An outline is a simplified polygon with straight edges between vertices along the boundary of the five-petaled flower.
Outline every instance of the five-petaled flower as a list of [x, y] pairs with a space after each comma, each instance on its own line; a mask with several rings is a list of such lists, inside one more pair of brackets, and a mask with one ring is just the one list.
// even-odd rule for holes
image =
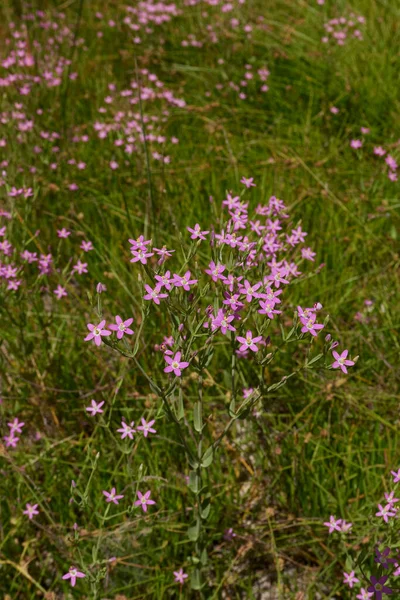
[[164, 372], [168, 373], [173, 371], [176, 376], [181, 376], [181, 370], [185, 369], [189, 364], [189, 362], [181, 361], [181, 353], [180, 351], [175, 354], [174, 358], [165, 354], [164, 358], [167, 363], [167, 367], [164, 368]]
[[389, 503], [384, 506], [383, 508], [381, 504], [378, 504], [379, 512], [375, 513], [377, 517], [378, 516], [382, 517], [385, 522], [387, 523], [389, 519], [389, 517], [395, 516], [396, 512], [396, 509], [391, 505], [393, 504]]
[[375, 593], [375, 600], [382, 600], [382, 594], [391, 595], [393, 590], [390, 588], [384, 585], [388, 578], [387, 574], [378, 579], [374, 576], [370, 576], [370, 581], [372, 585], [368, 587], [368, 592]]
[[137, 491], [138, 500], [133, 504], [136, 506], [141, 506], [144, 512], [147, 512], [147, 506], [155, 504], [154, 500], [150, 499], [151, 491], [149, 490], [144, 494], [143, 494], [139, 491]]
[[112, 502], [117, 505], [119, 504], [118, 500], [122, 499], [125, 495], [117, 495], [116, 490], [116, 488], [112, 487], [111, 492], [103, 491], [103, 494], [106, 498], [106, 502], [110, 503]]
[[147, 284], [145, 284], [145, 288], [147, 292], [144, 296], [145, 301], [146, 300], [152, 300], [155, 304], [159, 305], [160, 303], [160, 299], [168, 297], [168, 294], [162, 293], [161, 292], [161, 286], [159, 285], [155, 286], [154, 290]]
[[133, 335], [134, 331], [130, 327], [133, 321], [133, 318], [130, 318], [124, 321], [122, 319], [118, 314], [115, 318], [116, 324], [108, 324], [109, 329], [117, 332], [117, 339], [121, 339], [125, 334], [129, 335]]
[[345, 572], [343, 573], [344, 577], [343, 583], [348, 584], [350, 588], [352, 588], [354, 584], [359, 582], [359, 580], [356, 576], [355, 578], [355, 572], [353, 571], [352, 570], [349, 574]]
[[353, 361], [347, 359], [348, 354], [348, 350], [346, 348], [339, 356], [339, 353], [334, 350], [332, 353], [334, 358], [335, 358], [335, 362], [332, 364], [332, 368], [335, 369], [339, 368], [341, 369], [343, 373], [347, 374], [347, 370], [346, 366], [352, 366], [356, 363]]
[[97, 403], [96, 402], [93, 398], [91, 401], [91, 406], [86, 407], [85, 410], [90, 413], [92, 417], [98, 413], [102, 413], [104, 412], [101, 407], [103, 406], [104, 402], [104, 401]]
[[258, 343], [262, 340], [262, 336], [253, 337], [252, 331], [248, 330], [245, 337], [238, 336], [236, 339], [241, 345], [239, 349], [242, 352], [248, 349], [252, 350], [253, 352], [257, 352], [259, 348], [255, 345]]
[[309, 333], [313, 336], [316, 337], [317, 335], [317, 331], [323, 329], [324, 325], [316, 323], [316, 316], [315, 314], [311, 314], [308, 318], [300, 317], [300, 320], [303, 325], [302, 329], [301, 330], [302, 333]]
[[116, 431], [121, 434], [121, 439], [125, 439], [127, 437], [132, 440], [133, 438], [133, 434], [136, 433], [135, 429], [133, 428], [134, 424], [134, 420], [128, 425], [125, 421], [121, 421], [121, 428]]
[[87, 327], [90, 333], [84, 338], [84, 341], [89, 341], [93, 339], [94, 343], [98, 346], [100, 346], [102, 342], [102, 337], [111, 335], [111, 331], [104, 329], [107, 320], [103, 320], [96, 326], [89, 323]]
[[87, 576], [82, 572], [78, 571], [75, 567], [71, 566], [68, 573], [64, 575], [63, 574], [62, 580], [66, 580], [70, 579], [71, 586], [74, 587], [76, 583], [76, 579], [79, 578], [83, 578]]
[[23, 511], [23, 514], [27, 515], [30, 520], [32, 520], [33, 516], [35, 516], [39, 514], [39, 511], [37, 510], [38, 504], [32, 505], [28, 503], [26, 505], [26, 510]]
[[185, 573], [181, 567], [178, 571], [175, 571], [173, 572], [176, 584], [177, 583], [183, 584], [185, 583], [185, 579], [188, 578], [188, 574]]
[[335, 530], [340, 532], [341, 531], [341, 527], [342, 519], [336, 519], [335, 516], [331, 515], [330, 518], [329, 522], [325, 522], [324, 525], [328, 527], [329, 527], [329, 534], [331, 534]]
[[195, 240], [196, 239], [205, 240], [206, 238], [205, 236], [210, 232], [208, 231], [202, 231], [200, 226], [201, 225], [197, 224], [193, 228], [187, 227], [187, 229], [192, 235], [191, 234], [191, 239]]
[[156, 433], [156, 430], [151, 426], [155, 423], [154, 419], [148, 422], [143, 418], [141, 418], [141, 422], [142, 424], [137, 427], [137, 431], [142, 431], [144, 437], [148, 438], [147, 437], [149, 433]]

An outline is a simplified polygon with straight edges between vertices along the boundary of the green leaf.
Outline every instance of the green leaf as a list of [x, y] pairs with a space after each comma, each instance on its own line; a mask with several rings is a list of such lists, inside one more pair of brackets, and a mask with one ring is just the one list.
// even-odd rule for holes
[[319, 360], [323, 357], [323, 354], [318, 354], [318, 355], [309, 361], [306, 365], [308, 367], [313, 364]]
[[212, 464], [214, 456], [213, 449], [211, 445], [205, 452], [202, 458], [201, 465], [205, 468], [209, 467]]
[[176, 416], [179, 421], [183, 419], [184, 417], [184, 413], [183, 396], [181, 391], [180, 389], [178, 397], [177, 406]]
[[228, 411], [230, 417], [235, 417], [236, 415], [236, 404], [235, 399], [232, 399], [232, 401], [230, 403]]
[[201, 590], [202, 586], [201, 581], [201, 575], [200, 570], [196, 568], [192, 573], [191, 576], [191, 589], [196, 590]]
[[189, 536], [190, 541], [195, 542], [198, 540], [199, 534], [199, 526], [197, 522], [196, 524], [188, 528], [187, 532], [188, 538]]
[[202, 552], [200, 557], [200, 561], [203, 566], [206, 566], [208, 562], [208, 556], [206, 548], [204, 548]]
[[197, 494], [199, 491], [199, 478], [196, 472], [197, 471], [190, 471], [189, 476], [189, 487], [193, 493]]
[[208, 503], [204, 505], [204, 508], [201, 508], [200, 515], [201, 513], [201, 517], [203, 520], [207, 520], [210, 514], [211, 509], [211, 505], [208, 501]]
[[194, 405], [193, 411], [193, 415], [194, 427], [197, 432], [201, 432], [203, 427], [202, 416], [202, 406], [200, 402], [196, 402]]

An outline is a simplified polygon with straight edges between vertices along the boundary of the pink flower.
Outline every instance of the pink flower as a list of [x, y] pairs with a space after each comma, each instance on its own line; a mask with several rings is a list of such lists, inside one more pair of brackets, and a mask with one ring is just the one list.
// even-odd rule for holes
[[122, 421], [121, 424], [121, 428], [116, 431], [121, 434], [121, 439], [125, 439], [127, 437], [132, 440], [133, 438], [133, 434], [136, 433], [135, 429], [133, 428], [134, 424], [134, 421], [132, 421], [129, 426], [126, 422]]
[[76, 583], [76, 579], [79, 578], [83, 578], [87, 576], [82, 572], [78, 571], [75, 567], [71, 566], [68, 573], [63, 576], [62, 579], [65, 580], [71, 579], [71, 586], [74, 587]]
[[103, 320], [96, 326], [92, 324], [87, 324], [87, 327], [90, 333], [84, 338], [84, 341], [89, 341], [93, 339], [95, 344], [98, 346], [100, 346], [102, 342], [102, 337], [111, 335], [111, 331], [104, 329], [107, 320]]
[[330, 108], [330, 112], [333, 114], [337, 114], [339, 113], [339, 109], [337, 107], [333, 106], [331, 107]]
[[205, 236], [210, 232], [208, 231], [201, 231], [200, 225], [196, 224], [193, 229], [189, 227], [187, 227], [187, 229], [191, 234], [192, 232], [191, 239], [196, 240], [194, 239], [206, 240]]
[[68, 295], [65, 289], [65, 288], [60, 285], [58, 285], [56, 289], [52, 292], [58, 297], [56, 298], [60, 300], [63, 296], [64, 297]]
[[326, 522], [323, 524], [329, 528], [329, 534], [331, 534], [335, 530], [340, 532], [341, 530], [341, 525], [342, 521], [341, 519], [337, 519], [332, 515], [331, 514], [329, 522]]
[[103, 491], [104, 496], [106, 497], [106, 501], [107, 503], [111, 503], [111, 502], [117, 505], [119, 504], [118, 500], [122, 499], [125, 495], [117, 495], [116, 490], [117, 489], [112, 487], [111, 492]]
[[70, 234], [71, 236], [71, 232], [64, 228], [60, 229], [62, 230], [57, 230], [57, 234], [59, 238], [67, 238]]
[[22, 429], [25, 424], [24, 422], [20, 422], [18, 418], [13, 418], [15, 419], [11, 422], [7, 424], [10, 429], [10, 434], [12, 434], [12, 435], [16, 433], [20, 434], [22, 433]]
[[190, 291], [190, 287], [191, 285], [195, 285], [198, 281], [199, 280], [191, 280], [191, 275], [190, 271], [187, 271], [183, 277], [174, 273], [172, 282], [173, 283], [175, 287], [182, 287], [186, 291]]
[[357, 149], [361, 148], [363, 144], [362, 140], [354, 139], [356, 140], [351, 140], [350, 144], [351, 148], [356, 149]]
[[256, 184], [253, 183], [254, 179], [255, 178], [249, 178], [241, 177], [243, 178], [239, 181], [247, 187], [245, 188], [256, 187]]
[[147, 512], [147, 506], [155, 504], [154, 500], [150, 499], [151, 491], [149, 490], [144, 494], [143, 494], [139, 491], [137, 491], [138, 500], [133, 504], [136, 506], [141, 506], [144, 512]]
[[311, 313], [310, 317], [307, 318], [300, 316], [300, 320], [303, 325], [303, 326], [300, 332], [305, 333], [309, 332], [312, 336], [316, 337], [317, 335], [317, 331], [325, 327], [324, 326], [324, 325], [316, 323], [315, 324], [316, 319], [316, 315]]
[[176, 571], [173, 572], [175, 578], [175, 582], [178, 583], [183, 584], [185, 583], [185, 579], [188, 578], [188, 574], [185, 573], [181, 567], [178, 571], [174, 572]]
[[374, 147], [374, 154], [378, 156], [384, 156], [386, 153], [386, 149], [385, 151], [382, 147], [378, 146], [379, 147]]
[[104, 405], [104, 401], [98, 403], [97, 404], [93, 398], [91, 401], [91, 406], [87, 407], [86, 408], [85, 410], [90, 413], [92, 417], [98, 413], [102, 413], [105, 412], [100, 408]]
[[152, 428], [152, 426], [155, 422], [155, 420], [154, 419], [148, 422], [143, 418], [141, 418], [141, 425], [137, 427], [137, 430], [143, 432], [144, 437], [148, 438], [147, 437], [149, 433], [156, 433], [156, 430]]
[[246, 278], [243, 285], [240, 289], [240, 293], [246, 296], [246, 300], [247, 302], [251, 302], [254, 297], [256, 298], [260, 296], [258, 295], [257, 290], [261, 287], [262, 283], [260, 282], [257, 283], [253, 285], [252, 286]]
[[355, 577], [355, 572], [353, 571], [352, 570], [349, 574], [344, 572], [343, 575], [344, 575], [344, 579], [343, 583], [348, 584], [351, 589], [354, 585], [354, 583], [358, 583], [359, 581], [359, 579]]
[[393, 471], [391, 471], [391, 473], [393, 476], [393, 482], [396, 483], [400, 482], [400, 468], [397, 472]]
[[383, 508], [381, 504], [378, 504], [379, 511], [374, 515], [381, 517], [382, 517], [386, 524], [389, 520], [389, 517], [395, 516], [396, 512], [396, 509], [389, 503], [390, 504], [386, 504], [384, 508]]
[[148, 258], [154, 255], [154, 253], [147, 252], [146, 249], [140, 249], [136, 250], [131, 250], [133, 257], [130, 261], [130, 262], [134, 263], [139, 261], [143, 264], [147, 264], [147, 258]]
[[91, 241], [82, 241], [80, 247], [84, 252], [88, 252], [94, 249], [93, 245]]
[[164, 354], [164, 358], [168, 366], [164, 368], [164, 372], [168, 373], [170, 372], [174, 372], [175, 376], [181, 376], [181, 371], [189, 366], [189, 362], [181, 361], [181, 353], [180, 351], [175, 354], [175, 356], [173, 357]]
[[162, 293], [161, 292], [161, 288], [158, 284], [154, 289], [154, 290], [147, 284], [145, 284], [145, 288], [147, 292], [147, 294], [145, 294], [143, 298], [146, 300], [152, 300], [155, 304], [159, 305], [160, 303], [160, 299], [168, 297], [168, 294]]
[[242, 352], [248, 349], [252, 350], [253, 352], [257, 352], [259, 348], [255, 345], [258, 343], [262, 340], [262, 336], [258, 336], [253, 338], [253, 333], [249, 330], [246, 334], [246, 338], [239, 336], [236, 339], [241, 345], [239, 349]]
[[213, 281], [216, 282], [220, 279], [224, 279], [223, 275], [222, 274], [226, 267], [224, 265], [218, 264], [216, 265], [212, 260], [209, 264], [209, 268], [205, 271], [205, 273], [210, 275]]
[[10, 447], [14, 448], [16, 447], [19, 440], [19, 438], [14, 436], [11, 432], [9, 436], [4, 436], [3, 438], [5, 442], [6, 447]]
[[365, 588], [361, 588], [360, 591], [360, 593], [355, 597], [359, 600], [368, 600], [372, 598], [374, 594], [370, 592], [368, 592]]
[[133, 318], [130, 318], [125, 321], [124, 322], [118, 314], [115, 318], [116, 324], [108, 324], [109, 329], [113, 331], [117, 331], [117, 339], [121, 339], [125, 334], [129, 335], [133, 335], [134, 331], [128, 327], [133, 323]]
[[348, 350], [344, 350], [340, 356], [335, 350], [332, 352], [334, 359], [335, 357], [335, 361], [332, 365], [332, 368], [337, 369], [335, 368], [339, 368], [341, 369], [343, 373], [347, 374], [347, 370], [346, 366], [352, 366], [356, 363], [350, 360], [347, 360]]
[[39, 511], [37, 510], [38, 504], [32, 505], [28, 503], [26, 505], [26, 510], [23, 511], [23, 514], [27, 515], [30, 520], [32, 520], [33, 516], [35, 516], [39, 514]]
[[73, 268], [73, 272], [76, 272], [81, 275], [88, 272], [87, 267], [87, 263], [82, 263], [79, 259], [77, 263]]

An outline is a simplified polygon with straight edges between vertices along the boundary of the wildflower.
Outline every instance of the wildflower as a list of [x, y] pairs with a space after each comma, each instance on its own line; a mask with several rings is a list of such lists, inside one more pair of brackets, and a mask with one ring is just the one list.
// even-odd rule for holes
[[330, 108], [330, 112], [333, 114], [337, 114], [339, 113], [339, 109], [337, 107], [333, 106], [331, 107]]
[[125, 321], [124, 322], [118, 314], [115, 318], [117, 324], [109, 324], [108, 326], [110, 330], [117, 332], [117, 339], [121, 339], [125, 334], [129, 335], [133, 335], [134, 331], [130, 327], [133, 321], [133, 318], [130, 318]]
[[271, 272], [271, 273], [267, 278], [267, 280], [272, 280], [275, 285], [276, 288], [279, 288], [281, 283], [288, 284], [289, 284], [289, 282], [286, 278], [286, 277], [288, 273], [286, 268], [276, 268], [274, 267]]
[[181, 362], [181, 352], [179, 351], [172, 357], [164, 355], [165, 362], [166, 361], [168, 366], [164, 368], [164, 372], [168, 373], [173, 371], [176, 376], [181, 376], [181, 370], [185, 369], [190, 363], [185, 361]]
[[148, 438], [147, 437], [149, 433], [156, 433], [156, 430], [152, 428], [152, 426], [155, 422], [155, 420], [154, 419], [148, 422], [143, 418], [141, 418], [141, 425], [137, 427], [138, 432], [139, 430], [143, 432], [144, 437]]
[[88, 272], [87, 267], [87, 263], [82, 263], [79, 259], [77, 263], [73, 268], [73, 272], [76, 272], [81, 275]]
[[374, 154], [378, 156], [383, 156], [387, 153], [386, 152], [382, 147], [378, 146], [379, 147], [374, 147]]
[[300, 317], [300, 320], [303, 325], [303, 326], [300, 332], [305, 333], [309, 332], [312, 336], [316, 337], [317, 335], [317, 331], [325, 327], [324, 326], [324, 325], [316, 323], [315, 322], [316, 318], [316, 314], [312, 314], [307, 320], [305, 317]]
[[15, 433], [21, 434], [22, 432], [22, 428], [25, 424], [24, 422], [20, 422], [18, 418], [14, 418], [13, 422], [11, 422], [7, 424], [10, 429], [10, 434], [12, 435]]
[[164, 287], [169, 291], [172, 289], [172, 285], [170, 285], [174, 282], [172, 281], [170, 272], [169, 270], [163, 275], [155, 275], [155, 278], [158, 283], [157, 285], [161, 288]]
[[398, 502], [399, 502], [400, 499], [394, 498], [394, 491], [393, 491], [389, 493], [385, 493], [384, 495], [387, 502], [393, 505], [394, 504]]
[[190, 271], [187, 271], [183, 277], [180, 276], [176, 274], [173, 275], [173, 279], [172, 282], [175, 286], [176, 287], [183, 287], [184, 290], [189, 291], [190, 291], [190, 285], [194, 285], [199, 281], [197, 280], [192, 280], [190, 279], [191, 275]]
[[352, 523], [348, 523], [344, 520], [343, 519], [340, 529], [342, 532], [346, 532], [350, 530], [351, 529], [353, 525]]
[[60, 300], [63, 296], [64, 297], [68, 295], [65, 289], [65, 288], [60, 285], [58, 285], [56, 289], [52, 292], [58, 297], [56, 298]]
[[104, 329], [107, 320], [103, 320], [96, 326], [89, 323], [87, 327], [90, 333], [84, 338], [84, 341], [89, 341], [93, 339], [95, 344], [98, 346], [100, 346], [102, 342], [102, 337], [111, 335], [111, 331]]
[[107, 290], [107, 286], [100, 282], [99, 282], [96, 287], [96, 292], [99, 294]]
[[227, 268], [223, 265], [219, 264], [216, 265], [213, 260], [209, 263], [209, 267], [208, 270], [204, 270], [206, 274], [210, 275], [213, 281], [216, 282], [220, 279], [225, 279], [222, 275], [223, 271]]
[[362, 147], [363, 143], [361, 140], [355, 139], [356, 140], [351, 140], [350, 144], [351, 148], [356, 149], [358, 149]]
[[193, 229], [187, 226], [187, 230], [193, 235], [191, 235], [191, 239], [195, 240], [196, 239], [205, 240], [206, 238], [205, 236], [210, 232], [208, 231], [201, 231], [200, 225], [196, 224]]
[[161, 288], [158, 284], [154, 289], [154, 290], [147, 284], [145, 284], [145, 288], [147, 292], [147, 294], [145, 294], [143, 298], [146, 300], [153, 300], [154, 303], [158, 305], [160, 304], [160, 299], [168, 297], [168, 294], [163, 293], [159, 293], [161, 292]]
[[379, 564], [385, 569], [388, 569], [390, 563], [392, 564], [396, 563], [396, 560], [392, 558], [389, 558], [390, 551], [390, 547], [386, 547], [381, 553], [377, 547], [375, 550], [376, 555], [374, 561]]
[[117, 495], [116, 490], [117, 489], [112, 487], [111, 492], [103, 491], [103, 495], [106, 497], [106, 501], [107, 503], [111, 503], [111, 502], [117, 505], [119, 504], [118, 500], [123, 498], [125, 496], [123, 495]]
[[337, 519], [332, 515], [331, 514], [329, 522], [325, 522], [324, 525], [328, 527], [329, 527], [329, 534], [336, 530], [337, 531], [341, 531], [341, 525], [342, 521], [341, 519]]
[[161, 249], [153, 248], [154, 252], [161, 256], [161, 259], [159, 259], [158, 264], [162, 264], [166, 259], [167, 258], [171, 257], [173, 252], [175, 252], [175, 250], [167, 250], [166, 246], [163, 246]]
[[233, 530], [233, 528], [229, 528], [227, 529], [226, 529], [223, 536], [225, 540], [230, 542], [233, 541], [233, 538], [236, 537], [236, 533]]
[[365, 127], [361, 127], [361, 129], [360, 130], [363, 135], [366, 135], [370, 133], [370, 129]]
[[94, 249], [93, 245], [91, 241], [82, 241], [80, 247], [84, 252], [88, 252]]
[[378, 504], [379, 511], [374, 515], [382, 517], [386, 524], [389, 520], [389, 517], [395, 516], [396, 512], [396, 509], [389, 503], [390, 504], [386, 504], [384, 508], [383, 508], [381, 504]]
[[65, 580], [71, 579], [71, 586], [74, 587], [76, 583], [76, 579], [79, 578], [83, 578], [87, 576], [82, 572], [78, 571], [75, 567], [71, 566], [68, 573], [64, 575], [63, 575], [62, 579]]
[[356, 363], [353, 361], [347, 359], [348, 351], [349, 350], [345, 350], [339, 355], [335, 350], [332, 352], [334, 359], [335, 357], [335, 362], [332, 364], [332, 368], [337, 369], [335, 368], [339, 368], [341, 369], [343, 373], [347, 374], [347, 370], [346, 366], [352, 366]]
[[243, 184], [247, 187], [245, 188], [256, 187], [256, 184], [252, 181], [254, 181], [254, 178], [248, 178], [242, 177], [241, 181], [239, 182]]
[[364, 588], [360, 588], [360, 593], [355, 597], [359, 600], [368, 600], [373, 597], [374, 594], [369, 592]]
[[3, 438], [5, 442], [6, 447], [10, 447], [14, 448], [16, 447], [19, 440], [19, 438], [14, 436], [12, 433], [8, 436], [4, 436]]
[[139, 491], [137, 491], [138, 500], [133, 504], [136, 506], [141, 506], [144, 512], [147, 512], [147, 506], [155, 504], [154, 500], [150, 499], [151, 491], [149, 490], [144, 494], [143, 494]]
[[32, 520], [33, 516], [35, 516], [39, 514], [39, 511], [37, 510], [38, 504], [32, 505], [28, 503], [26, 505], [26, 510], [23, 511], [23, 514], [27, 515], [30, 520]]
[[131, 254], [132, 252], [133, 258], [129, 261], [133, 263], [140, 261], [143, 264], [147, 264], [147, 258], [151, 257], [154, 253], [147, 252], [146, 249], [142, 249], [134, 250], [131, 249]]
[[129, 437], [132, 441], [133, 437], [133, 434], [137, 432], [136, 431], [133, 427], [134, 425], [134, 421], [132, 421], [129, 426], [126, 422], [122, 421], [121, 424], [121, 428], [116, 431], [121, 434], [121, 439], [126, 439], [124, 438]]
[[135, 251], [136, 250], [146, 250], [146, 246], [152, 243], [152, 240], [144, 240], [144, 236], [142, 235], [140, 237], [135, 240], [133, 239], [129, 239], [129, 243], [131, 244], [131, 252]]
[[314, 262], [314, 258], [316, 255], [316, 253], [311, 250], [311, 248], [307, 247], [309, 248], [302, 248], [301, 251], [302, 257], [307, 260]]
[[242, 352], [248, 349], [252, 350], [253, 352], [257, 352], [259, 348], [255, 345], [258, 343], [262, 340], [262, 336], [258, 336], [253, 338], [253, 333], [249, 330], [246, 334], [246, 338], [239, 336], [236, 339], [241, 345], [239, 349]]
[[62, 230], [57, 230], [57, 236], [60, 238], [68, 238], [69, 235], [71, 235], [71, 232], [68, 230], [64, 228], [60, 229]]
[[262, 284], [263, 283], [259, 282], [252, 286], [246, 278], [243, 285], [240, 289], [240, 293], [246, 296], [246, 300], [248, 303], [251, 302], [254, 297], [256, 298], [260, 295], [256, 293], [259, 288], [260, 288]]
[[104, 401], [97, 403], [96, 402], [93, 398], [91, 401], [91, 406], [87, 407], [86, 408], [85, 410], [90, 413], [91, 413], [91, 416], [93, 416], [99, 413], [103, 413], [104, 411], [100, 408], [103, 406], [104, 402]]
[[276, 310], [275, 310], [274, 306], [275, 306], [274, 302], [265, 300], [266, 301], [260, 300], [259, 304], [261, 308], [261, 310], [256, 311], [261, 314], [266, 314], [270, 320], [274, 318], [274, 314], [281, 314], [282, 311]]
[[372, 585], [368, 587], [368, 592], [375, 593], [375, 600], [382, 600], [382, 594], [388, 594], [388, 595], [392, 594], [392, 589], [384, 585], [388, 578], [387, 574], [378, 579], [374, 576], [370, 576], [370, 581]]
[[184, 584], [186, 578], [188, 578], [188, 574], [185, 573], [181, 567], [178, 571], [174, 572], [176, 571], [173, 572], [175, 578], [175, 582], [177, 583]]
[[352, 570], [349, 574], [345, 572], [343, 573], [344, 577], [344, 579], [343, 583], [348, 584], [350, 588], [352, 588], [354, 584], [359, 582], [359, 580], [356, 576], [355, 578], [355, 572], [353, 571]]
[[396, 483], [400, 482], [400, 468], [397, 472], [393, 471], [391, 471], [391, 473], [393, 476], [393, 482]]

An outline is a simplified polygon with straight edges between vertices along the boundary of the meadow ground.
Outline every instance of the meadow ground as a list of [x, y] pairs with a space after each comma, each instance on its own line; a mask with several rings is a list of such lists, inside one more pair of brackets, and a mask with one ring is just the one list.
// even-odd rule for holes
[[[399, 91], [400, 3], [386, 0], [258, 0], [150, 2], [20, 1], [2, 3], [0, 54], [0, 236], [0, 353], [1, 387], [0, 591], [4, 599], [56, 598], [149, 599], [173, 598], [290, 599], [383, 597], [370, 578], [386, 574], [395, 598], [400, 587], [396, 559], [399, 548], [395, 498], [383, 496], [396, 490], [399, 450], [400, 199], [396, 160], [400, 160]], [[255, 282], [275, 269], [274, 259], [291, 261], [303, 232], [308, 233], [302, 248], [312, 248], [311, 261], [302, 253], [282, 295], [282, 315], [256, 315], [244, 318], [254, 332], [270, 327], [257, 354], [236, 353], [235, 338], [194, 328], [209, 303], [219, 310], [224, 296], [204, 271], [223, 245], [227, 271]], [[210, 246], [209, 237], [219, 233], [230, 216], [221, 202], [238, 195], [254, 210], [274, 197], [284, 201], [289, 218], [277, 214], [289, 237], [280, 239], [268, 213], [259, 208], [249, 236], [266, 255], [238, 260], [236, 240]], [[197, 283], [185, 293], [182, 282], [159, 304], [142, 298], [156, 271], [182, 274], [188, 263]], [[104, 317], [108, 323], [133, 317], [133, 336], [104, 337], [100, 347], [84, 341], [88, 323], [96, 324]], [[128, 240], [142, 236], [156, 247], [176, 250], [164, 265], [157, 264], [160, 254], [132, 263]], [[317, 319], [326, 326], [315, 338], [304, 332], [297, 306], [311, 307], [321, 302]], [[189, 363], [177, 378], [164, 372], [170, 335]], [[333, 339], [357, 361], [347, 372], [331, 368]], [[230, 228], [239, 234], [248, 214], [235, 201]], [[210, 232], [202, 243], [189, 239], [195, 223]], [[142, 507], [133, 503], [149, 489], [156, 504]], [[332, 534], [325, 524], [332, 514], [339, 522]], [[387, 545], [393, 563], [378, 559]], [[243, 394], [252, 402], [238, 409]], [[156, 433], [145, 431], [151, 419]]]

